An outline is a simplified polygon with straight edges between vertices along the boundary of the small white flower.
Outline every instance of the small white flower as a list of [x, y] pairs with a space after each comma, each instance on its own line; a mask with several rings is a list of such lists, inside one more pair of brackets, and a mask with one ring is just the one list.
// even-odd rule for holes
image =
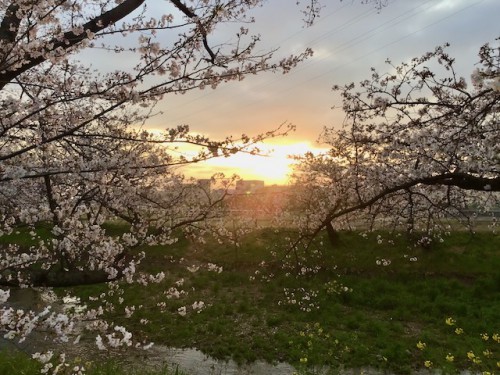
[[2, 304], [6, 302], [10, 296], [10, 290], [6, 290], [6, 291], [0, 289], [0, 304]]
[[102, 338], [99, 334], [96, 338], [96, 344], [99, 350], [106, 350], [106, 348], [104, 344], [103, 343]]
[[186, 312], [186, 307], [184, 306], [179, 308], [178, 307], [178, 311], [177, 309], [179, 315], [184, 316], [186, 315], [187, 311]]

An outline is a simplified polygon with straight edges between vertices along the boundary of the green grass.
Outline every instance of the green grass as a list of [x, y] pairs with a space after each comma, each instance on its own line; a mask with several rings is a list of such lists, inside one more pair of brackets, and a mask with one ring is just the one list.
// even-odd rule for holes
[[[150, 272], [164, 271], [167, 275], [163, 282], [149, 286], [146, 295], [143, 286], [123, 285], [125, 305], [136, 305], [136, 311], [130, 319], [125, 319], [122, 306], [108, 316], [117, 322], [131, 328], [138, 338], [173, 347], [195, 347], [216, 358], [233, 359], [240, 363], [262, 359], [270, 362], [283, 361], [290, 362], [306, 373], [314, 366], [355, 368], [369, 366], [398, 373], [406, 373], [423, 367], [425, 361], [432, 361], [434, 367], [450, 373], [467, 368], [476, 372], [498, 372], [497, 363], [500, 359], [500, 343], [494, 342], [492, 336], [500, 333], [500, 236], [487, 232], [472, 235], [465, 232], [455, 232], [442, 242], [435, 241], [428, 250], [414, 245], [403, 236], [390, 237], [387, 233], [370, 233], [366, 239], [357, 232], [340, 232], [340, 244], [335, 247], [329, 246], [325, 237], [318, 238], [309, 257], [299, 256], [299, 268], [321, 266], [317, 273], [298, 277], [290, 270], [279, 267], [285, 235], [269, 228], [244, 236], [239, 247], [210, 241], [202, 245], [183, 239], [173, 246], [142, 248], [148, 255], [141, 268]], [[104, 285], [73, 289], [83, 300], [107, 290]], [[181, 279], [185, 279], [181, 289], [188, 293], [178, 298], [167, 298], [164, 292]], [[210, 272], [203, 266], [210, 262], [224, 267], [223, 273]], [[207, 307], [198, 313], [191, 308], [192, 303], [202, 300]], [[480, 364], [474, 363], [466, 356], [471, 351], [482, 359]], [[186, 269], [192, 265], [200, 265], [200, 270], [193, 274]], [[176, 310], [187, 305], [187, 316], [180, 316]], [[456, 320], [455, 326], [449, 326], [444, 322], [449, 316]], [[425, 350], [419, 350], [416, 345], [420, 341], [426, 344]], [[455, 357], [452, 363], [444, 358], [450, 353]], [[390, 266], [377, 265], [384, 260], [390, 260]], [[106, 299], [113, 302], [119, 298], [116, 294]], [[482, 333], [489, 333], [487, 342], [480, 337]], [[464, 333], [456, 335], [455, 328], [462, 328]], [[166, 303], [161, 311], [156, 305], [160, 303]], [[293, 255], [289, 260], [291, 266], [295, 266]], [[343, 293], [343, 286], [353, 291]], [[141, 319], [147, 319], [149, 324], [141, 324]], [[482, 353], [491, 350], [491, 356]]]
[[[497, 315], [500, 310], [500, 276], [499, 237], [489, 233], [482, 233], [472, 237], [466, 233], [457, 233], [427, 250], [407, 244], [404, 238], [395, 239], [395, 244], [377, 244], [376, 237], [364, 239], [357, 233], [341, 232], [341, 245], [334, 249], [325, 245], [315, 261], [309, 261], [310, 267], [316, 262], [324, 267], [317, 275], [302, 277], [288, 276], [272, 263], [268, 247], [281, 241], [281, 235], [265, 230], [246, 237], [237, 253], [234, 248], [210, 243], [198, 248], [187, 244], [183, 252], [177, 247], [175, 256], [185, 258], [183, 264], [168, 264], [168, 281], [153, 288], [150, 304], [132, 318], [132, 324], [150, 339], [163, 344], [179, 347], [195, 346], [211, 356], [224, 359], [231, 358], [241, 362], [263, 359], [270, 361], [284, 360], [300, 366], [300, 358], [308, 357], [307, 364], [354, 367], [371, 366], [398, 372], [406, 372], [423, 366], [424, 360], [432, 360], [436, 366], [452, 369], [470, 367], [464, 355], [474, 348], [482, 353], [492, 343], [480, 340], [480, 334], [500, 332]], [[180, 300], [167, 300], [168, 310], [159, 316], [153, 312], [155, 303], [162, 300], [161, 292], [181, 277], [186, 279], [183, 289], [191, 292]], [[184, 269], [187, 264], [211, 262], [224, 266], [224, 273], [218, 274], [201, 270], [192, 275]], [[210, 306], [198, 314], [192, 311], [182, 318], [176, 312], [178, 307], [191, 305], [196, 300], [202, 300]], [[328, 336], [315, 337], [316, 342], [312, 349], [300, 334], [319, 324]], [[335, 281], [353, 289], [351, 293], [336, 294], [324, 286]], [[466, 333], [458, 337], [444, 322], [451, 315]], [[135, 304], [141, 304], [139, 287], [131, 287], [124, 293]], [[456, 354], [457, 360], [451, 365], [444, 360], [446, 349]], [[492, 369], [496, 364], [493, 358], [483, 358], [482, 369]], [[284, 288], [295, 293], [296, 304], [287, 303]], [[425, 353], [418, 350], [415, 343], [427, 339]], [[377, 259], [391, 259], [391, 265], [384, 267], [376, 264]], [[137, 323], [142, 317], [150, 320], [149, 326], [141, 326]], [[304, 307], [313, 306], [311, 312], [300, 311], [299, 302]], [[314, 291], [318, 294], [308, 302], [308, 291]], [[259, 267], [261, 260], [266, 260], [268, 266]], [[155, 256], [161, 256], [161, 249], [155, 249]], [[255, 281], [248, 281], [259, 270]]]
[[31, 375], [40, 374], [40, 370], [41, 366], [35, 361], [30, 359], [28, 356], [23, 353], [4, 350], [0, 351], [0, 374], [3, 375], [17, 374], [18, 375]]
[[[111, 361], [106, 361], [98, 363], [92, 362], [84, 362], [77, 360], [68, 363], [68, 367], [60, 373], [63, 374], [70, 374], [74, 366], [83, 366], [86, 370], [85, 375], [187, 375], [177, 368], [169, 368], [165, 366], [161, 369], [155, 370], [149, 370], [142, 367], [138, 368], [126, 368], [122, 365]], [[0, 350], [0, 375], [39, 375], [40, 371], [43, 366], [23, 352], [16, 352], [9, 350]]]

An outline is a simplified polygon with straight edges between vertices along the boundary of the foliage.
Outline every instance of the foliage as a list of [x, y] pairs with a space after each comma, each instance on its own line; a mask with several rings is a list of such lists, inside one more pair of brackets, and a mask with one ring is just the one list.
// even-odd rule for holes
[[[318, 272], [299, 275], [281, 267], [282, 254], [270, 255], [268, 247], [277, 244], [284, 246], [288, 241], [270, 228], [243, 236], [237, 258], [232, 247], [221, 248], [216, 240], [199, 245], [187, 241], [176, 244], [175, 252], [157, 246], [140, 266], [155, 270], [162, 265], [170, 270], [164, 281], [149, 288], [146, 302], [138, 285], [124, 287], [123, 295], [134, 308], [129, 318], [123, 305], [110, 313], [117, 324], [127, 323], [137, 337], [161, 345], [182, 348], [195, 347], [216, 358], [225, 359], [231, 358], [240, 363], [263, 359], [270, 362], [285, 361], [307, 372], [326, 365], [329, 369], [371, 367], [402, 373], [424, 367], [424, 360], [433, 360], [435, 369], [445, 362], [446, 351], [465, 354], [471, 350], [480, 355], [481, 334], [487, 332], [491, 335], [500, 330], [497, 320], [500, 285], [496, 271], [500, 265], [498, 254], [499, 236], [484, 231], [473, 236], [466, 232], [454, 232], [430, 251], [407, 241], [403, 235], [393, 243], [377, 243], [377, 233], [364, 236], [362, 232], [340, 232], [340, 246], [335, 248], [329, 247], [324, 232], [320, 236], [323, 257], [307, 264]], [[83, 286], [74, 291], [87, 306], [113, 304], [119, 306], [116, 290], [98, 286], [96, 291]], [[452, 333], [444, 320], [450, 316], [454, 317], [467, 334], [460, 336]], [[470, 362], [457, 360], [448, 372], [469, 368]], [[425, 359], [416, 346], [419, 340], [428, 344]], [[221, 274], [208, 266], [211, 262], [223, 268]], [[88, 298], [98, 294], [102, 297], [96, 302]], [[390, 260], [388, 265], [379, 264], [380, 259]], [[497, 352], [496, 346], [490, 347], [493, 353]]]
[[[480, 52], [480, 66], [474, 75], [473, 89], [468, 91], [464, 80], [454, 76], [453, 61], [441, 49], [396, 69], [394, 74], [380, 76], [374, 72], [371, 80], [362, 83], [363, 93], [353, 93], [354, 86], [346, 86], [342, 92], [351, 126], [338, 132], [324, 132], [333, 149], [326, 157], [306, 157], [300, 185], [319, 194], [309, 194], [306, 227], [314, 232], [303, 244], [306, 251], [313, 244], [312, 259], [298, 254], [297, 244], [289, 237], [274, 243], [287, 246], [284, 272], [274, 257], [281, 255], [276, 249], [261, 260], [266, 273], [223, 273], [231, 263], [209, 251], [210, 258], [188, 264], [174, 255], [208, 241], [204, 236], [212, 233], [218, 251], [224, 237], [230, 238], [232, 260], [252, 263], [238, 241], [247, 232], [240, 228], [228, 229], [221, 218], [227, 206], [222, 203], [233, 180], [217, 174], [212, 179], [223, 187], [217, 194], [177, 173], [176, 166], [240, 152], [254, 153], [258, 141], [290, 131], [286, 125], [266, 134], [215, 139], [191, 133], [184, 124], [156, 135], [143, 129], [155, 114], [154, 105], [168, 95], [208, 88], [264, 71], [287, 72], [312, 54], [311, 50], [277, 60], [274, 51], [259, 51], [259, 36], [250, 34], [251, 9], [264, 3], [260, 0], [168, 1], [163, 13], [150, 19], [145, 0], [93, 0], [59, 1], [3, 0], [0, 7], [0, 285], [11, 289], [0, 289], [0, 329], [4, 337], [22, 344], [37, 329], [58, 345], [78, 344], [90, 332], [92, 345], [108, 354], [121, 347], [148, 349], [168, 331], [172, 345], [208, 329], [217, 339], [200, 336], [196, 344], [224, 357], [241, 337], [227, 335], [237, 321], [245, 329], [262, 324], [244, 315], [281, 301], [264, 315], [267, 330], [243, 341], [239, 360], [275, 356], [295, 362], [307, 357], [286, 354], [290, 335], [312, 323], [306, 313], [317, 310], [319, 319], [330, 321], [320, 307], [330, 300], [336, 301], [326, 312], [351, 311], [360, 302], [353, 279], [338, 281], [331, 261], [326, 261], [325, 240], [313, 239], [334, 220], [362, 210], [372, 222], [379, 217], [415, 230], [426, 216], [427, 233], [442, 215], [459, 215], [472, 196], [464, 190], [486, 191], [492, 204], [499, 189], [498, 162], [498, 56], [495, 48], [485, 45]], [[376, 333], [389, 342], [375, 359], [394, 358], [396, 366], [404, 361], [403, 349], [386, 339], [402, 332], [401, 326], [389, 326], [366, 316], [369, 327], [358, 326], [358, 320], [348, 319], [340, 325], [337, 339], [347, 347], [335, 361], [351, 361], [355, 366], [367, 354], [360, 340]], [[97, 71], [77, 60], [90, 48], [121, 54], [125, 65], [109, 71]], [[62, 352], [56, 354], [48, 351], [32, 354], [42, 365], [41, 372], [84, 371]], [[400, 314], [421, 309], [407, 302], [407, 289], [394, 287], [404, 303], [392, 296], [372, 298], [370, 307], [386, 319], [388, 310], [403, 304]], [[440, 297], [448, 285], [446, 280], [437, 287], [428, 287], [438, 313], [450, 308], [458, 319], [471, 317], [460, 296], [453, 302]], [[45, 299], [32, 309], [19, 309], [9, 298], [16, 287], [37, 288]], [[217, 43], [217, 28], [227, 23], [240, 26], [226, 43]], [[86, 305], [58, 306], [59, 300], [76, 302], [63, 290], [50, 287], [74, 287]], [[424, 64], [434, 58], [452, 76], [441, 80]], [[264, 281], [264, 290], [252, 284], [241, 302], [233, 300], [250, 279]], [[306, 23], [311, 23], [319, 10], [317, 0], [310, 0], [306, 6]], [[199, 151], [191, 156], [178, 155], [180, 144], [196, 146]], [[388, 281], [370, 282], [372, 288], [390, 288]], [[388, 258], [378, 254], [375, 265], [389, 266]], [[482, 302], [482, 295], [467, 291], [468, 300]], [[274, 328], [285, 322], [295, 322], [281, 332]], [[150, 324], [163, 314], [175, 319]], [[483, 308], [484, 322], [490, 322], [491, 310]], [[216, 318], [204, 325], [203, 316], [211, 314]], [[405, 274], [418, 289], [426, 287]], [[276, 339], [287, 344], [273, 347], [270, 343]], [[217, 297], [210, 301], [207, 286]], [[483, 281], [489, 287], [494, 284], [487, 276]], [[146, 302], [143, 286], [149, 286]], [[295, 278], [293, 270], [306, 278]]]
[[[186, 2], [174, 0], [161, 3], [143, 0], [93, 0], [59, 1], [3, 0], [0, 5], [0, 240], [0, 285], [7, 287], [59, 287], [120, 281], [144, 285], [160, 282], [165, 276], [165, 269], [155, 274], [135, 273], [144, 256], [140, 246], [173, 245], [182, 228], [194, 238], [201, 238], [205, 232], [218, 233], [211, 220], [224, 212], [223, 200], [232, 181], [216, 174], [214, 178], [222, 189], [214, 195], [203, 185], [187, 180], [177, 172], [176, 167], [206, 159], [241, 152], [255, 153], [255, 144], [265, 138], [289, 132], [289, 126], [252, 137], [246, 134], [215, 140], [203, 135], [190, 133], [188, 126], [180, 125], [156, 134], [144, 130], [155, 114], [155, 104], [168, 96], [196, 89], [215, 88], [224, 82], [241, 80], [247, 75], [264, 71], [287, 72], [311, 54], [311, 50], [277, 59], [274, 51], [261, 51], [258, 36], [250, 34], [250, 11], [264, 1], [242, 0]], [[92, 331], [99, 347], [132, 345], [133, 339], [125, 327], [103, 321], [102, 314], [115, 308], [109, 305], [98, 306], [84, 313], [73, 311], [60, 312], [49, 306], [42, 310], [14, 309], [9, 303], [10, 289], [0, 289], [0, 329], [5, 338], [23, 342], [36, 329], [56, 332], [58, 341], [67, 342], [81, 324]], [[112, 53], [122, 56], [122, 62], [111, 69], [99, 71], [81, 61], [91, 49], [102, 52], [101, 59]], [[219, 44], [217, 30], [223, 24], [231, 25], [232, 35]], [[196, 151], [191, 156], [180, 153], [179, 145], [191, 145]], [[119, 222], [126, 230], [116, 233], [108, 226]], [[26, 237], [21, 241], [8, 241], [21, 232]], [[46, 297], [55, 303], [55, 293], [47, 293]], [[153, 15], [146, 5], [162, 11]], [[310, 6], [317, 11], [316, 0], [310, 0]], [[49, 370], [57, 373], [58, 364]], [[133, 343], [148, 347], [149, 343]]]
[[[78, 373], [78, 370], [74, 372], [76, 368], [83, 368], [82, 373], [90, 375], [184, 375], [184, 373], [177, 368], [170, 368], [166, 367], [160, 370], [131, 369], [110, 361], [101, 363], [95, 363], [88, 361], [84, 363], [77, 359], [69, 366], [61, 369], [60, 374]], [[40, 373], [41, 366], [40, 363], [32, 359], [24, 353], [4, 350], [0, 351], [0, 374], [34, 375]]]
[[[220, 203], [226, 192], [213, 197], [202, 187], [186, 181], [172, 167], [217, 156], [226, 156], [242, 150], [253, 151], [249, 146], [276, 133], [272, 132], [252, 138], [246, 135], [217, 142], [201, 135], [190, 135], [188, 126], [182, 125], [157, 135], [144, 131], [143, 124], [154, 115], [153, 106], [166, 95], [204, 87], [216, 87], [223, 82], [241, 79], [247, 74], [280, 69], [285, 72], [310, 54], [309, 50], [276, 63], [272, 62], [272, 52], [254, 53], [259, 38], [250, 36], [245, 28], [235, 32], [234, 42], [218, 46], [214, 53], [207, 38], [217, 25], [236, 21], [245, 23], [247, 11], [261, 2], [253, 1], [208, 2], [189, 9], [180, 1], [171, 1], [168, 13], [157, 19], [147, 19], [147, 7], [138, 12], [143, 1], [104, 2], [83, 0], [69, 4], [54, 2], [4, 1], [3, 6], [3, 21], [1, 25], [2, 61], [0, 77], [2, 122], [0, 132], [2, 139], [0, 162], [2, 233], [8, 233], [21, 224], [32, 226], [44, 221], [51, 221], [53, 237], [27, 249], [8, 247], [2, 249], [1, 281], [5, 286], [26, 284], [50, 286], [106, 281], [133, 275], [134, 261], [129, 258], [128, 249], [142, 243], [168, 243], [176, 240], [171, 234], [174, 229], [204, 221]], [[77, 61], [77, 53], [89, 48], [112, 50], [123, 55], [133, 53], [137, 63], [109, 72], [97, 72]], [[105, 221], [122, 219], [130, 224], [130, 231], [120, 238], [106, 235], [102, 226]], [[179, 143], [200, 146], [202, 151], [192, 157], [174, 156]], [[114, 44], [119, 35], [138, 36], [133, 48]]]
[[419, 234], [422, 244], [431, 241], [434, 233], [449, 231], [450, 219], [457, 220], [471, 228], [470, 216], [467, 209], [486, 213], [498, 203], [500, 187], [500, 151], [498, 141], [500, 131], [498, 117], [500, 98], [500, 56], [498, 47], [487, 44], [480, 48], [478, 66], [472, 75], [472, 85], [456, 74], [454, 66], [455, 60], [446, 54], [444, 46], [396, 67], [390, 63], [391, 70], [384, 75], [373, 70], [370, 78], [360, 82], [359, 87], [351, 84], [335, 88], [342, 96], [346, 120], [341, 130], [331, 127], [324, 130], [322, 140], [331, 147], [328, 153], [317, 156], [310, 154], [304, 157], [296, 175], [296, 188], [298, 192], [296, 202], [301, 202], [307, 213], [306, 232], [313, 235], [333, 223], [336, 228], [397, 229]]

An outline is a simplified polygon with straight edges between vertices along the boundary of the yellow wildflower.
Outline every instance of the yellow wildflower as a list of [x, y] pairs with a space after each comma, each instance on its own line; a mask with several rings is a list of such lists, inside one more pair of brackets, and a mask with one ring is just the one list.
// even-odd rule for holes
[[424, 366], [427, 368], [431, 368], [433, 364], [431, 361], [427, 360], [424, 362]]
[[456, 322], [452, 317], [448, 317], [445, 321], [446, 324], [450, 326], [453, 326]]
[[486, 333], [485, 333], [481, 334], [481, 336], [482, 340], [487, 341], [488, 341], [489, 337], [490, 336]]
[[446, 357], [446, 361], [451, 362], [455, 361], [454, 360], [454, 356], [450, 353], [448, 353], [448, 355]]
[[500, 361], [497, 362], [497, 367], [500, 368]]
[[473, 360], [475, 358], [475, 354], [471, 351], [469, 351], [468, 353], [467, 351], [467, 356], [469, 360]]
[[307, 363], [307, 357], [302, 357], [304, 358], [300, 358], [300, 363]]
[[493, 339], [493, 340], [499, 343], [500, 343], [500, 335], [496, 333], [495, 334], [494, 333], [492, 337]]
[[464, 333], [464, 330], [461, 328], [456, 328], [455, 331], [456, 334], [459, 335]]
[[475, 364], [481, 364], [482, 362], [479, 357], [476, 357], [472, 359], [472, 362]]
[[488, 358], [492, 356], [490, 355], [494, 354], [488, 349], [487, 348], [484, 352], [483, 350], [483, 355]]
[[416, 347], [420, 350], [424, 350], [426, 347], [426, 343], [424, 343], [420, 341], [416, 344]]

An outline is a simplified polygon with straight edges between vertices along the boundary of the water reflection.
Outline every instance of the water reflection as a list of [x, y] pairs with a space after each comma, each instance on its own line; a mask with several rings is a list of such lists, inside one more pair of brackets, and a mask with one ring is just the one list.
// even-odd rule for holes
[[258, 375], [291, 375], [295, 370], [291, 365], [284, 363], [271, 364], [262, 361], [258, 361], [245, 365], [240, 366], [235, 362], [231, 360], [227, 361], [221, 361], [207, 356], [200, 351], [195, 349], [176, 349], [156, 346], [149, 350], [146, 355], [149, 362], [166, 362], [174, 366], [178, 365], [179, 369], [191, 375], [249, 375], [253, 374]]
[[[71, 356], [100, 361], [107, 359], [117, 360], [127, 367], [139, 368], [161, 368], [168, 364], [173, 370], [177, 367], [185, 373], [191, 375], [292, 375], [296, 370], [290, 364], [284, 363], [271, 364], [262, 361], [258, 361], [245, 365], [240, 366], [232, 360], [226, 361], [217, 360], [204, 354], [195, 348], [183, 349], [173, 348], [157, 345], [148, 350], [131, 348], [124, 351], [111, 353], [106, 351], [99, 351], [91, 338], [83, 339], [78, 344], [70, 345], [54, 341], [53, 337], [44, 332], [33, 332], [28, 340], [21, 344], [17, 342], [5, 339], [0, 334], [0, 350], [4, 348], [14, 348], [30, 353], [52, 349], [61, 349]], [[86, 308], [78, 299], [66, 297], [59, 299], [51, 292], [29, 289], [11, 289], [11, 297], [5, 305], [12, 308], [31, 309], [37, 311], [49, 304], [56, 310], [82, 310]], [[371, 368], [353, 369], [335, 369], [335, 373], [346, 375], [380, 375], [384, 372]], [[332, 369], [315, 369], [315, 374], [323, 374], [332, 373]], [[429, 370], [414, 371], [414, 375], [430, 375]], [[476, 375], [464, 370], [460, 375]]]
[[[181, 370], [190, 375], [290, 375], [295, 371], [291, 365], [285, 363], [271, 364], [261, 361], [257, 361], [247, 365], [239, 366], [235, 361], [221, 361], [207, 356], [197, 349], [184, 349], [170, 348], [157, 345], [146, 351], [141, 349], [129, 349], [125, 352], [119, 352], [111, 353], [98, 351], [94, 341], [89, 339], [83, 340], [78, 345], [69, 345], [54, 341], [54, 337], [44, 332], [35, 331], [31, 333], [29, 338], [21, 344], [14, 340], [6, 340], [0, 334], [0, 350], [4, 348], [14, 348], [30, 353], [61, 349], [71, 356], [76, 356], [86, 358], [100, 359], [111, 358], [131, 367], [161, 367], [167, 364], [175, 369], [176, 365]], [[53, 310], [64, 312], [70, 310], [82, 312], [87, 307], [82, 304], [78, 298], [70, 297], [59, 298], [50, 290], [36, 290], [28, 288], [24, 289], [11, 288], [11, 296], [4, 306], [18, 309], [39, 311], [49, 304]]]

